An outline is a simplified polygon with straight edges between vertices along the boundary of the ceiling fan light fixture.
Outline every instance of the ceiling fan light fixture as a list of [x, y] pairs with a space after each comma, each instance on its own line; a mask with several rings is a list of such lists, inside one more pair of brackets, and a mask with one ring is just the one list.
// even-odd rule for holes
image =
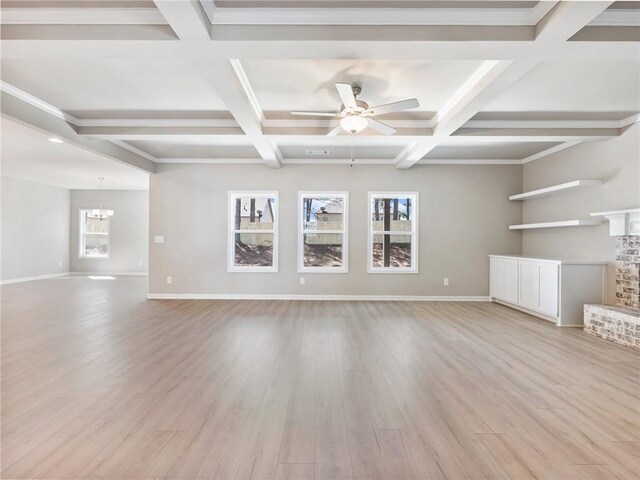
[[340, 124], [342, 128], [351, 133], [357, 133], [363, 130], [367, 127], [368, 123], [367, 119], [358, 115], [348, 115], [340, 120]]

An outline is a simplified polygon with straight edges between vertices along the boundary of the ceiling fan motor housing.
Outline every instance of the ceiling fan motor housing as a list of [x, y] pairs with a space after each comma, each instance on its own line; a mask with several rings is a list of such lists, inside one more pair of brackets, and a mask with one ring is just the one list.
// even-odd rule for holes
[[364, 111], [368, 109], [370, 107], [369, 106], [366, 102], [359, 100], [356, 99], [356, 107], [350, 108], [344, 106], [344, 104], [342, 105], [341, 112], [345, 114], [354, 113], [359, 113]]

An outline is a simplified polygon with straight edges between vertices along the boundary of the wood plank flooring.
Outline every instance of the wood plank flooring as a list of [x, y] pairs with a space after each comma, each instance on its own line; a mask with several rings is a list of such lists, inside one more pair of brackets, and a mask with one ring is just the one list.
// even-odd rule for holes
[[230, 301], [146, 301], [146, 279], [131, 277], [100, 281], [74, 277], [2, 286], [2, 478], [7, 479], [366, 479], [635, 479], [640, 471], [640, 354], [570, 329], [563, 329], [502, 306], [486, 303]]

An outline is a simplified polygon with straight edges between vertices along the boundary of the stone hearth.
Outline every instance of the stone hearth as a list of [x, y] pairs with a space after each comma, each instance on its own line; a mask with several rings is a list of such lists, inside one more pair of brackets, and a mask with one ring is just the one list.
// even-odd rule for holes
[[588, 333], [622, 345], [638, 349], [640, 350], [640, 310], [626, 307], [611, 306], [603, 305], [585, 305], [584, 310], [584, 331]]

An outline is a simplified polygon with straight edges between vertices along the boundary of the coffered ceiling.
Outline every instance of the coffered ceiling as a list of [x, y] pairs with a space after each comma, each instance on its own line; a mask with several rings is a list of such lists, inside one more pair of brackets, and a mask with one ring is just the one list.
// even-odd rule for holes
[[[68, 140], [75, 145], [150, 172], [161, 162], [233, 163], [252, 162], [277, 167], [291, 163], [348, 163], [389, 163], [405, 169], [417, 163], [460, 163], [521, 164], [585, 141], [603, 141], [621, 135], [640, 113], [640, 2], [585, 1], [261, 0], [130, 0], [4, 0], [2, 4], [2, 114]], [[368, 128], [357, 134], [326, 135], [338, 125], [338, 119], [320, 116], [294, 117], [290, 111], [338, 112], [342, 107], [335, 82], [361, 86], [360, 99], [372, 106], [416, 97], [421, 105], [416, 109], [377, 117], [397, 131], [388, 137]]]

